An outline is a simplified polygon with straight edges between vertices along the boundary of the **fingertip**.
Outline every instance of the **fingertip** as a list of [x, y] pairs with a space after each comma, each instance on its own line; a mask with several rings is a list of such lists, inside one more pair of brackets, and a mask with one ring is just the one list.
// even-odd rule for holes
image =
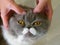
[[25, 10], [16, 4], [13, 4], [10, 9], [14, 11], [18, 14], [25, 14]]
[[39, 13], [41, 11], [39, 5], [38, 5], [34, 8], [33, 12], [35, 13]]
[[32, 12], [38, 13], [42, 11], [43, 7], [43, 5], [42, 7], [39, 3], [34, 9], [34, 11]]
[[22, 14], [23, 15], [27, 13], [25, 11], [21, 11], [20, 9], [20, 11], [18, 10], [14, 11], [18, 14]]
[[35, 13], [39, 13], [40, 11], [40, 10], [36, 8], [32, 11]]
[[7, 30], [8, 26], [8, 17], [2, 15], [1, 17], [2, 19], [3, 25]]
[[4, 20], [3, 22], [3, 26], [7, 29], [8, 29], [8, 22], [7, 24]]

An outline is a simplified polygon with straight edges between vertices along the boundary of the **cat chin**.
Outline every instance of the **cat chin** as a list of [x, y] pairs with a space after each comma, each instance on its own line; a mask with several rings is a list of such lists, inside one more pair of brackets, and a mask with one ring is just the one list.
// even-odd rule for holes
[[36, 43], [38, 41], [34, 40], [30, 40], [32, 39], [24, 40], [26, 39], [22, 36], [24, 35], [21, 35], [17, 38], [16, 38], [9, 33], [8, 32], [2, 25], [2, 32], [3, 36], [9, 45], [32, 45]]

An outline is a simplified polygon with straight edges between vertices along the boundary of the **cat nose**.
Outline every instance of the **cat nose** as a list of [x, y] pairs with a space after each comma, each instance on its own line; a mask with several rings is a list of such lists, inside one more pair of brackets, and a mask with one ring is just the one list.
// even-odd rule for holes
[[28, 32], [29, 33], [25, 34], [26, 37], [30, 37], [34, 36], [32, 33]]
[[32, 27], [29, 25], [26, 27], [29, 29]]

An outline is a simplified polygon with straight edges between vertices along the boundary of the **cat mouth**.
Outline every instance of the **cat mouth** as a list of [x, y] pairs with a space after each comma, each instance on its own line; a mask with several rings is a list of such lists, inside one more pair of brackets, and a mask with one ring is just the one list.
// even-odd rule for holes
[[25, 34], [24, 37], [32, 37], [32, 38], [36, 36], [37, 35], [33, 35], [33, 34], [29, 32]]
[[39, 40], [41, 39], [39, 38], [42, 38], [40, 34], [35, 35], [35, 36], [31, 34], [26, 34], [24, 35], [22, 34], [20, 35], [16, 38], [18, 42], [33, 42]]
[[20, 35], [22, 36], [18, 36], [17, 41], [20, 42], [30, 42], [36, 40], [36, 37], [32, 36], [28, 36]]

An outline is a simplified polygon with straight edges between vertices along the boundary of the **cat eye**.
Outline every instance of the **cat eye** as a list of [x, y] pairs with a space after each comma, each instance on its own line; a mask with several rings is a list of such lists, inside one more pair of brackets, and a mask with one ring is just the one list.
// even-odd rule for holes
[[42, 23], [39, 21], [37, 21], [32, 24], [35, 26], [40, 26]]
[[26, 23], [22, 20], [19, 20], [18, 23], [22, 26], [26, 25], [24, 24]]

